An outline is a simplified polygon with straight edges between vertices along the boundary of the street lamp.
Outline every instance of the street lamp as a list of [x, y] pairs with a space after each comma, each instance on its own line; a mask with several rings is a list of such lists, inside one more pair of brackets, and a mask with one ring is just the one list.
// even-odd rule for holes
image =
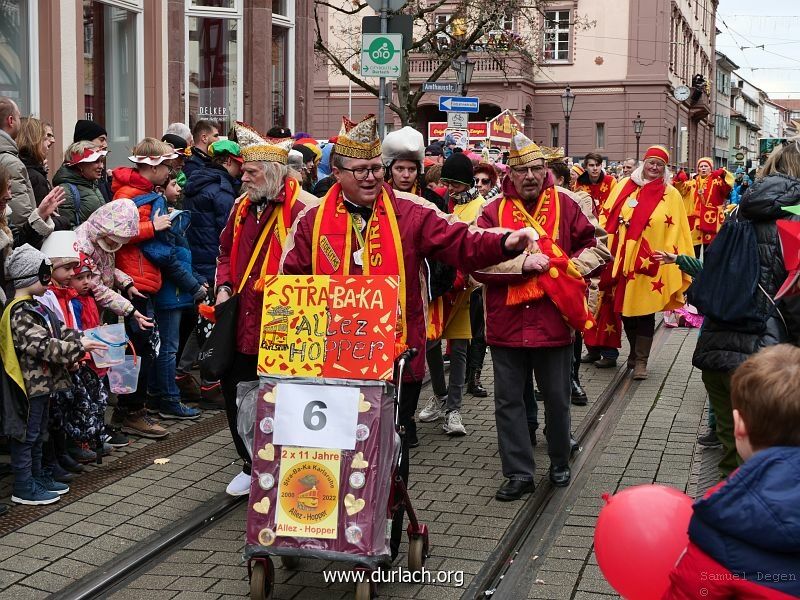
[[462, 50], [462, 52], [458, 58], [451, 61], [451, 66], [456, 73], [457, 81], [460, 86], [462, 96], [466, 96], [468, 86], [470, 85], [475, 65], [475, 61], [469, 60], [468, 55], [466, 50]]
[[566, 157], [570, 157], [569, 148], [569, 122], [575, 99], [575, 95], [571, 90], [568, 83], [566, 88], [561, 95], [562, 108], [563, 110], [565, 121], [565, 153]]
[[633, 121], [634, 132], [636, 136], [636, 160], [638, 161], [640, 157], [640, 138], [645, 124], [645, 120], [642, 120], [639, 112], [637, 112], [637, 116]]

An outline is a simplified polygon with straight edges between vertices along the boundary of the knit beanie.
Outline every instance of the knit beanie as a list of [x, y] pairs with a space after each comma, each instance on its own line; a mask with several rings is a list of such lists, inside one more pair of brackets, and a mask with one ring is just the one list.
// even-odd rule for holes
[[102, 126], [95, 122], [90, 120], [79, 120], [76, 122], [73, 139], [73, 142], [86, 141], [91, 141], [103, 135], [107, 135], [107, 131]]
[[464, 153], [456, 152], [449, 156], [445, 161], [442, 167], [441, 178], [442, 181], [450, 181], [463, 184], [472, 187], [474, 184], [474, 171], [472, 161]]
[[39, 281], [39, 271], [43, 261], [51, 265], [51, 261], [41, 252], [27, 243], [13, 250], [6, 260], [5, 268], [7, 279], [11, 280], [15, 289], [27, 287]]

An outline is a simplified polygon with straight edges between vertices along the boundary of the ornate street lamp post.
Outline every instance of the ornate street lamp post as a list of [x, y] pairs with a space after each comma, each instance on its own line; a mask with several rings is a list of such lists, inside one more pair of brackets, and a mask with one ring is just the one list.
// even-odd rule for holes
[[458, 58], [451, 61], [451, 66], [456, 73], [457, 81], [460, 86], [462, 96], [466, 96], [468, 86], [470, 85], [474, 70], [475, 65], [475, 61], [470, 60], [466, 50], [463, 50], [461, 54]]
[[645, 121], [641, 119], [640, 113], [637, 112], [637, 116], [633, 121], [634, 132], [636, 136], [636, 156], [637, 162], [640, 158], [640, 139], [645, 125]]

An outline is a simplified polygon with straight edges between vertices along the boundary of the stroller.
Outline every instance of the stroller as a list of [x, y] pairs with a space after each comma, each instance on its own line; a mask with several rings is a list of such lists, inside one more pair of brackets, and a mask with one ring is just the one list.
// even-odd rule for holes
[[[391, 566], [389, 539], [394, 516], [394, 534], [399, 538], [403, 532], [396, 527], [404, 509], [408, 515], [408, 569], [421, 571], [429, 554], [428, 528], [417, 520], [401, 473], [408, 455], [400, 450], [403, 432], [397, 425], [397, 406], [404, 367], [416, 351], [407, 349], [395, 362], [393, 383], [385, 381], [264, 376], [257, 382], [239, 383], [239, 432], [250, 448], [253, 460], [244, 556], [247, 560], [252, 600], [270, 599], [275, 578], [271, 556], [279, 556], [284, 568], [295, 569], [303, 557], [347, 562], [364, 575], [355, 579], [355, 599], [366, 600], [377, 594], [372, 572]], [[357, 413], [354, 436], [343, 435], [355, 409]]]

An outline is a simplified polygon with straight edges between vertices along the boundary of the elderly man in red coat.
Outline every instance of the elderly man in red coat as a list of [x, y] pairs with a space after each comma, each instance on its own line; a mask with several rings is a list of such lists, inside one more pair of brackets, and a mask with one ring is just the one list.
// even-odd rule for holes
[[[416, 443], [416, 425], [414, 418], [425, 369], [424, 360], [426, 329], [427, 290], [422, 275], [423, 260], [427, 257], [454, 265], [466, 272], [505, 261], [519, 254], [535, 241], [535, 232], [530, 228], [501, 232], [480, 230], [439, 211], [434, 205], [417, 196], [394, 190], [384, 182], [385, 168], [381, 159], [381, 143], [377, 136], [375, 119], [371, 116], [356, 124], [346, 123], [336, 142], [332, 170], [337, 182], [317, 205], [303, 210], [294, 225], [285, 246], [281, 267], [284, 274], [369, 274], [400, 275], [401, 283], [398, 343], [419, 350], [406, 374], [399, 405], [399, 421], [404, 430], [403, 453], [407, 457], [408, 445]], [[393, 533], [392, 552], [396, 553], [400, 538]]]
[[220, 255], [217, 261], [216, 282], [216, 305], [226, 301], [236, 292], [239, 296], [239, 305], [236, 338], [236, 350], [230, 369], [222, 378], [222, 388], [230, 430], [238, 453], [243, 462], [243, 470], [229, 484], [226, 491], [233, 496], [249, 494], [250, 484], [250, 454], [237, 429], [236, 387], [239, 382], [258, 380], [257, 363], [263, 292], [255, 288], [255, 284], [264, 274], [277, 274], [280, 257], [287, 234], [294, 220], [307, 203], [316, 202], [316, 198], [301, 189], [301, 184], [287, 174], [288, 153], [292, 140], [277, 140], [265, 138], [244, 123], [236, 123], [236, 132], [243, 159], [242, 171], [243, 195], [238, 198], [220, 237]]
[[515, 229], [533, 226], [539, 235], [538, 250], [488, 270], [476, 272], [472, 276], [485, 284], [486, 338], [492, 354], [495, 386], [495, 417], [503, 474], [508, 480], [497, 491], [496, 498], [502, 501], [515, 500], [534, 489], [535, 468], [523, 397], [526, 380], [532, 369], [544, 397], [550, 467], [549, 475], [553, 485], [566, 486], [570, 479], [570, 384], [573, 332], [593, 326], [586, 299], [586, 284], [572, 259], [596, 250], [595, 230], [574, 200], [556, 188], [539, 147], [520, 132], [512, 138], [508, 163], [511, 170], [502, 182], [502, 195], [485, 206], [476, 224], [483, 228], [504, 227]]

